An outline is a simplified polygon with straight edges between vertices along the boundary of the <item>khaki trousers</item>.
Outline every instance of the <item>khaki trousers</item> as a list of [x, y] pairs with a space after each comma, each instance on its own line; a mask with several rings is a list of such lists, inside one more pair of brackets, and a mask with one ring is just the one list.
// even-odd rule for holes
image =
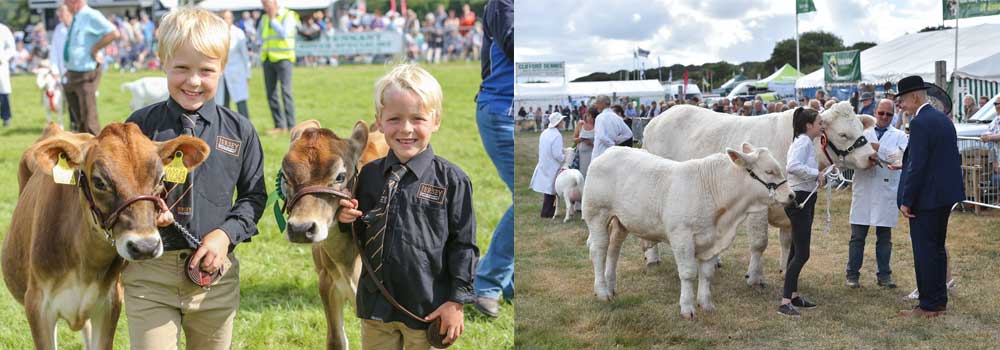
[[223, 276], [207, 290], [196, 285], [187, 278], [185, 264], [188, 255], [193, 254], [192, 250], [165, 251], [162, 257], [156, 259], [130, 262], [123, 272], [124, 302], [128, 322], [131, 350], [174, 350], [178, 348], [180, 332], [184, 331], [187, 349], [202, 349], [219, 350], [230, 349], [233, 323], [240, 302], [239, 281], [239, 263], [234, 254], [230, 253], [223, 267]]
[[431, 345], [426, 340], [425, 330], [411, 329], [401, 322], [385, 322], [374, 320], [362, 319], [362, 326], [361, 330], [363, 350], [424, 350], [431, 349]]

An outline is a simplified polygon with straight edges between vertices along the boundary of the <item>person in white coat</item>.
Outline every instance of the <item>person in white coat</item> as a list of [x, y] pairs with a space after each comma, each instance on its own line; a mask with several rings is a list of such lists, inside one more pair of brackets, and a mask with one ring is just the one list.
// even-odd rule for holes
[[549, 115], [547, 128], [540, 134], [538, 150], [538, 162], [531, 179], [530, 186], [533, 191], [544, 194], [543, 204], [541, 212], [541, 218], [552, 218], [555, 211], [555, 202], [556, 198], [554, 186], [556, 177], [564, 160], [563, 145], [563, 135], [558, 131], [564, 117], [561, 113], [554, 112]]
[[10, 67], [11, 61], [16, 53], [16, 46], [14, 38], [9, 28], [0, 22], [0, 116], [2, 119], [3, 127], [9, 126], [12, 117], [9, 96], [12, 90], [10, 78]]
[[[58, 74], [62, 77], [65, 71], [65, 63], [63, 59], [65, 46], [67, 38], [69, 26], [71, 25], [73, 17], [64, 3], [56, 9], [56, 16], [59, 21], [53, 32], [48, 59], [52, 67], [56, 69]], [[60, 83], [64, 80], [60, 79]]]
[[603, 95], [597, 96], [595, 104], [600, 113], [595, 120], [594, 134], [595, 132], [594, 146], [591, 157], [593, 161], [609, 148], [632, 138], [633, 136], [631, 129], [626, 125], [622, 118], [611, 110], [610, 105], [610, 97]]
[[[900, 177], [899, 169], [894, 170], [884, 167], [877, 166], [855, 171], [852, 186], [852, 201], [850, 213], [851, 235], [846, 272], [847, 286], [854, 288], [860, 287], [859, 277], [863, 259], [865, 242], [870, 226], [875, 226], [876, 240], [875, 252], [877, 265], [876, 285], [888, 288], [897, 288], [891, 274], [890, 261], [892, 247], [891, 230], [898, 222], [898, 207], [896, 201], [896, 195]], [[908, 137], [905, 132], [895, 128], [891, 124], [895, 111], [894, 103], [888, 99], [882, 99], [875, 109], [876, 127], [865, 131], [864, 135], [877, 150], [879, 158], [885, 160], [901, 159], [902, 151], [906, 149], [908, 142]]]
[[247, 44], [247, 38], [244, 31], [233, 25], [233, 16], [231, 11], [227, 10], [222, 13], [223, 19], [230, 24], [230, 48], [227, 62], [221, 80], [221, 91], [215, 95], [216, 104], [229, 107], [229, 101], [235, 101], [239, 114], [249, 119], [247, 101], [249, 96], [248, 87], [248, 82], [251, 76], [251, 64]]

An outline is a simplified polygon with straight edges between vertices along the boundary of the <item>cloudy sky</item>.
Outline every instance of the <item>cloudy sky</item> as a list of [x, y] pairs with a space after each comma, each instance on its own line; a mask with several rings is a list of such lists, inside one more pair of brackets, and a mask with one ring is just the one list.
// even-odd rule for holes
[[[733, 63], [768, 60], [775, 42], [795, 36], [794, 0], [539, 0], [515, 2], [515, 60], [519, 62], [552, 61], [565, 61], [568, 80], [597, 71], [607, 72], [632, 68], [632, 51], [635, 45], [652, 52], [646, 64], [646, 69], [656, 67], [658, 55], [663, 65], [682, 64], [699, 64], [723, 60]], [[816, 12], [799, 15], [799, 32], [821, 30], [837, 34], [848, 45], [861, 41], [882, 43], [923, 28], [942, 24], [942, 0], [814, 0]], [[1000, 16], [961, 19], [960, 27], [1000, 22]], [[954, 21], [950, 20], [946, 24], [953, 27]]]

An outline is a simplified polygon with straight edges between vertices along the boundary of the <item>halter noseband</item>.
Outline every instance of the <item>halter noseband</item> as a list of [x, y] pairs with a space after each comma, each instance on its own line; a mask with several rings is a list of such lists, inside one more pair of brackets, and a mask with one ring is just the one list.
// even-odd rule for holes
[[760, 183], [766, 187], [770, 192], [772, 196], [774, 191], [779, 187], [787, 182], [787, 179], [780, 182], [781, 183], [766, 182], [761, 179], [750, 169], [746, 169], [750, 176], [752, 178]]
[[105, 216], [97, 206], [92, 193], [89, 187], [89, 180], [83, 171], [79, 171], [77, 183], [83, 193], [92, 214], [95, 220], [104, 232], [107, 239], [113, 247], [115, 242], [111, 235], [110, 231], [117, 222], [122, 212], [131, 205], [139, 201], [152, 201], [158, 208], [160, 213], [164, 212], [169, 210], [165, 202], [161, 197], [154, 195], [140, 195], [129, 198], [122, 204]]

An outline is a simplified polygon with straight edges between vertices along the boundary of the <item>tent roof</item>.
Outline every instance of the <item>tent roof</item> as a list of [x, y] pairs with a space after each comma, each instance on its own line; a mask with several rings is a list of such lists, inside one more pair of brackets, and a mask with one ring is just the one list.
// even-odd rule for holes
[[[242, 10], [263, 9], [260, 0], [206, 0], [201, 2], [197, 5], [209, 10], [216, 11], [227, 10], [238, 11]], [[329, 8], [337, 0], [283, 0], [279, 3], [284, 7], [296, 10]]]
[[[926, 81], [934, 81], [934, 61], [946, 61], [947, 77], [954, 73], [955, 35], [954, 29], [906, 35], [870, 48], [861, 52], [861, 70], [863, 82], [875, 84], [887, 82], [895, 82], [906, 76], [919, 75]], [[1000, 41], [1000, 24], [983, 24], [975, 26], [960, 28], [958, 44], [959, 60], [958, 74], [976, 78], [1000, 79], [999, 67], [1000, 49], [995, 43]], [[823, 71], [820, 69], [798, 79], [795, 88], [807, 88], [824, 86]]]
[[754, 86], [758, 88], [768, 88], [769, 83], [788, 84], [793, 84], [798, 77], [798, 71], [790, 65], [786, 63], [784, 66], [777, 70], [771, 75], [755, 83]]
[[565, 85], [549, 83], [521, 84], [515, 84], [515, 100], [537, 100], [557, 98], [564, 98], [568, 96], [577, 97], [590, 97], [602, 94], [611, 95], [636, 97], [645, 96], [657, 96], [662, 97], [665, 93], [664, 87], [655, 79], [648, 80], [616, 81], [582, 82], [572, 82]]

